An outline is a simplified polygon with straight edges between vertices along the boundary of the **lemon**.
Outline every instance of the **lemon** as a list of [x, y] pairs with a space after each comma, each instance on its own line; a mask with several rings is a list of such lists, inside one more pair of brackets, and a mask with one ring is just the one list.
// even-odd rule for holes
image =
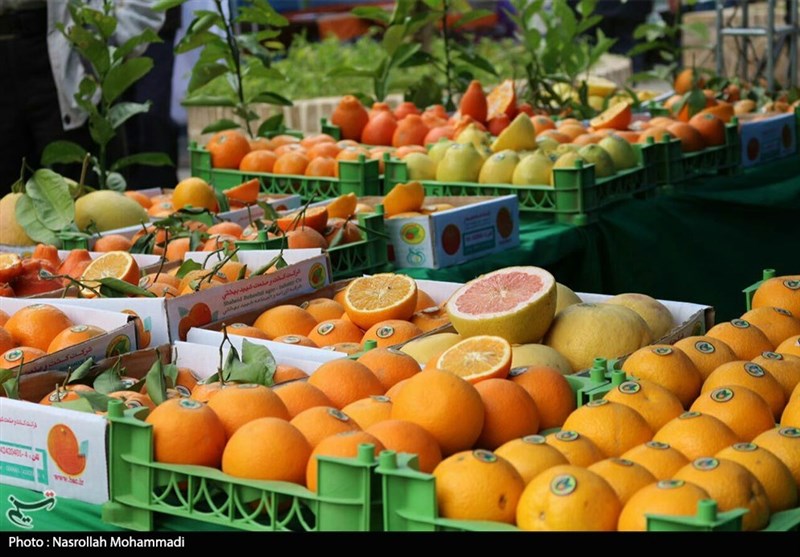
[[477, 182], [479, 177], [480, 171], [483, 164], [483, 159], [472, 143], [461, 144], [457, 143], [448, 148], [437, 168], [436, 176], [436, 180], [442, 182]]
[[597, 144], [605, 150], [611, 158], [617, 171], [635, 167], [638, 163], [638, 157], [632, 145], [625, 139], [617, 135], [613, 134], [604, 138]]
[[471, 144], [478, 150], [485, 146], [487, 146], [491, 137], [489, 133], [482, 130], [474, 124], [470, 124], [455, 138], [455, 142], [461, 144]]
[[409, 153], [404, 159], [408, 169], [408, 176], [409, 180], [435, 180], [436, 176], [437, 163], [433, 161], [429, 155], [421, 153]]
[[538, 150], [533, 153], [521, 159], [514, 171], [511, 182], [515, 185], [552, 185], [551, 178], [555, 157], [540, 150]]
[[531, 343], [531, 344], [512, 345], [512, 369], [517, 367], [538, 366], [544, 366], [556, 369], [563, 375], [572, 374], [572, 368], [568, 360], [556, 350], [546, 345]]
[[489, 157], [483, 165], [480, 172], [478, 182], [486, 184], [510, 184], [516, 167], [520, 161], [519, 157], [516, 152], [509, 150], [504, 150]]
[[442, 138], [436, 143], [431, 145], [428, 151], [428, 155], [432, 161], [438, 165], [438, 164], [444, 156], [445, 152], [450, 146], [455, 143], [451, 140]]
[[588, 162], [594, 164], [595, 168], [595, 175], [600, 178], [610, 176], [616, 173], [615, 165], [609, 153], [600, 146], [596, 144], [589, 144], [581, 148], [578, 153], [581, 157]]
[[90, 223], [94, 223], [99, 232], [136, 225], [150, 220], [144, 208], [134, 200], [118, 192], [107, 190], [98, 190], [78, 198], [75, 204], [75, 222], [80, 230], [86, 230]]
[[460, 335], [453, 333], [438, 333], [411, 341], [400, 347], [400, 350], [413, 357], [419, 364], [423, 366], [435, 357], [439, 355], [462, 340]]
[[531, 120], [526, 113], [520, 113], [500, 134], [497, 138], [491, 145], [491, 150], [496, 153], [508, 149], [515, 151], [529, 150], [537, 148], [535, 129]]
[[590, 76], [586, 81], [589, 97], [596, 96], [602, 99], [611, 95], [617, 90], [617, 84], [607, 79], [596, 76]]
[[15, 211], [18, 200], [22, 197], [23, 193], [9, 193], [0, 200], [0, 244], [19, 246], [29, 246], [35, 244], [28, 236], [25, 230], [21, 227], [17, 221]]

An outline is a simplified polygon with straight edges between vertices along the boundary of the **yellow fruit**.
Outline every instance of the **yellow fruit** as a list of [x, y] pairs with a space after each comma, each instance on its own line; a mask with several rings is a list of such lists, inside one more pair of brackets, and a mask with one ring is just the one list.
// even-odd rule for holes
[[204, 208], [210, 211], [217, 211], [218, 204], [213, 187], [203, 180], [195, 177], [190, 177], [183, 180], [177, 184], [173, 193], [172, 200], [173, 207], [178, 210], [188, 206], [196, 208]]
[[769, 429], [774, 426], [774, 420], [768, 406], [758, 394], [751, 390], [740, 385], [729, 385], [704, 392], [691, 406], [691, 410], [714, 416], [727, 425], [742, 441], [749, 441], [760, 433]]
[[621, 507], [619, 499], [611, 486], [599, 475], [589, 470], [572, 465], [561, 465], [549, 468], [540, 474], [525, 487], [517, 508], [517, 524], [521, 529], [531, 531], [615, 531]]
[[692, 483], [681, 480], [668, 480], [661, 481], [643, 488], [636, 492], [627, 502], [619, 516], [618, 531], [647, 531], [647, 515], [688, 516], [692, 516], [696, 514], [699, 502], [709, 498], [709, 494], [703, 489]]
[[672, 346], [680, 350], [689, 357], [692, 361], [704, 380], [718, 367], [723, 364], [737, 359], [734, 353], [727, 344], [720, 340], [707, 336], [692, 336], [680, 340]]
[[511, 183], [515, 185], [536, 185], [543, 186], [552, 185], [552, 169], [555, 163], [556, 157], [538, 149], [532, 153], [521, 157], [513, 172]]
[[343, 305], [350, 320], [362, 329], [366, 330], [379, 322], [391, 319], [407, 320], [414, 313], [417, 300], [417, 286], [415, 280], [405, 275], [392, 273], [381, 273], [373, 275], [361, 277], [354, 280], [348, 285], [344, 296]]
[[660, 339], [670, 331], [674, 325], [674, 319], [669, 309], [659, 301], [647, 295], [634, 293], [628, 293], [615, 296], [607, 300], [606, 303], [622, 305], [634, 311], [644, 319], [652, 331], [654, 340]]
[[444, 518], [467, 520], [483, 520], [513, 524], [519, 499], [525, 485], [519, 473], [508, 461], [486, 450], [476, 450], [457, 453], [441, 461], [432, 474], [436, 479], [436, 497], [440, 516]]
[[335, 199], [329, 204], [327, 206], [328, 218], [340, 218], [347, 219], [352, 216], [355, 212], [358, 200], [357, 196], [352, 192], [347, 194], [341, 195]]
[[652, 440], [669, 445], [680, 452], [690, 461], [700, 457], [712, 455], [725, 447], [741, 441], [731, 428], [714, 416], [692, 411], [682, 414], [669, 422], [654, 435]]
[[136, 225], [150, 221], [145, 209], [134, 200], [120, 193], [109, 190], [98, 190], [78, 198], [75, 203], [75, 223], [80, 230], [85, 231], [91, 222], [101, 232], [113, 229]]
[[413, 340], [400, 347], [399, 350], [413, 357], [420, 365], [424, 365], [448, 349], [462, 340], [461, 336], [455, 333], [438, 333], [432, 335]]
[[596, 444], [587, 437], [581, 435], [577, 432], [563, 429], [561, 431], [551, 434], [546, 437], [547, 444], [557, 449], [571, 464], [576, 466], [587, 467], [593, 463], [601, 460], [605, 457]]
[[472, 143], [463, 144], [461, 143], [455, 143], [447, 149], [437, 167], [436, 180], [442, 182], [477, 182], [484, 161], [482, 156]]
[[768, 371], [756, 363], [738, 360], [724, 364], [716, 369], [706, 380], [703, 384], [702, 393], [706, 394], [721, 387], [740, 386], [746, 387], [761, 397], [767, 404], [776, 421], [786, 404], [786, 399], [782, 386]]
[[700, 392], [702, 382], [700, 374], [690, 359], [681, 351], [675, 349], [668, 345], [652, 345], [638, 350], [631, 354], [624, 363], [622, 368], [628, 375], [653, 382], [668, 390], [677, 396], [683, 406], [687, 408]]
[[512, 361], [511, 365], [512, 369], [523, 367], [538, 366], [548, 367], [556, 369], [560, 371], [562, 375], [567, 375], [573, 372], [570, 363], [556, 350], [548, 346], [541, 344], [521, 344], [519, 345], [512, 345]]
[[639, 413], [627, 406], [601, 399], [591, 402], [579, 408], [570, 415], [564, 423], [563, 429], [577, 431], [594, 442], [606, 457], [617, 457], [633, 447], [650, 440], [653, 435], [653, 431]]
[[800, 428], [800, 398], [796, 398], [789, 403], [784, 410], [781, 417], [780, 423], [782, 427], [795, 427]]
[[576, 293], [566, 286], [558, 282], [556, 283], [557, 293], [557, 300], [555, 313], [556, 315], [566, 308], [572, 305], [582, 303], [582, 301]]
[[18, 246], [31, 246], [36, 243], [29, 237], [24, 229], [19, 224], [16, 218], [16, 204], [23, 195], [22, 193], [8, 193], [0, 199], [0, 244]]
[[777, 427], [762, 433], [753, 440], [753, 443], [769, 451], [779, 458], [790, 470], [800, 489], [800, 428], [796, 427]]
[[619, 458], [610, 458], [595, 463], [588, 467], [588, 470], [596, 473], [608, 482], [614, 490], [623, 506], [639, 490], [655, 482], [656, 478], [644, 467], [630, 460]]
[[719, 459], [726, 459], [739, 463], [758, 479], [764, 488], [770, 505], [770, 510], [774, 513], [795, 507], [798, 500], [797, 486], [790, 470], [779, 458], [769, 451], [753, 443], [737, 443], [718, 452], [715, 457]]
[[616, 169], [612, 159], [602, 146], [595, 144], [590, 144], [582, 147], [578, 150], [578, 155], [587, 162], [594, 165], [595, 176], [598, 178], [608, 177], [616, 174]]
[[452, 373], [473, 384], [496, 377], [505, 378], [510, 370], [511, 358], [511, 345], [501, 337], [482, 335], [465, 339], [443, 352], [434, 362], [434, 368]]
[[529, 435], [524, 437], [507, 442], [495, 450], [496, 455], [505, 459], [517, 469], [526, 485], [543, 471], [554, 466], [570, 463], [554, 446], [547, 445], [545, 436], [537, 435]]
[[647, 441], [649, 442], [636, 446], [625, 453], [620, 457], [637, 463], [644, 467], [658, 480], [665, 480], [671, 478], [675, 472], [689, 462], [687, 458], [681, 453], [668, 444], [655, 441]]
[[763, 306], [752, 309], [741, 316], [741, 319], [746, 321], [759, 328], [767, 337], [773, 345], [777, 346], [786, 339], [792, 336], [800, 334], [800, 319], [789, 311], [781, 308]]
[[410, 153], [403, 158], [407, 166], [408, 170], [408, 179], [416, 181], [436, 180], [437, 163], [433, 161], [429, 155], [421, 153]]
[[598, 144], [601, 147], [609, 154], [615, 166], [618, 171], [635, 167], [638, 163], [638, 157], [630, 142], [620, 136], [615, 134], [611, 134], [601, 140]]
[[596, 304], [583, 303], [569, 306], [556, 316], [543, 341], [547, 345], [555, 349], [567, 359], [575, 372], [590, 367], [595, 357], [614, 358], [622, 356], [650, 343], [652, 339], [652, 333], [644, 320], [633, 311], [625, 307], [608, 304]]
[[417, 181], [409, 181], [411, 182], [398, 184], [393, 187], [385, 197], [383, 203], [386, 217], [408, 212], [418, 212], [424, 203], [425, 193], [422, 185]]
[[520, 112], [514, 119], [500, 134], [491, 145], [491, 150], [496, 153], [506, 150], [518, 151], [531, 150], [536, 149], [536, 133], [532, 122], [530, 118], [527, 114]]
[[478, 181], [484, 184], [511, 184], [515, 169], [521, 160], [515, 151], [505, 150], [496, 153], [487, 159], [481, 168]]
[[591, 96], [607, 97], [613, 94], [617, 89], [617, 84], [605, 78], [597, 76], [589, 76], [586, 81], [588, 95]]
[[645, 420], [654, 432], [659, 430], [665, 424], [682, 413], [683, 409], [681, 402], [675, 395], [665, 388], [653, 382], [641, 379], [634, 381], [626, 381], [607, 393], [604, 398], [609, 401], [619, 403], [629, 407], [638, 412]]
[[448, 148], [455, 143], [451, 140], [445, 139], [440, 139], [438, 142], [430, 146], [428, 154], [432, 161], [438, 165]]
[[784, 355], [774, 352], [765, 352], [753, 359], [752, 363], [759, 365], [767, 371], [781, 386], [783, 390], [785, 398], [788, 402], [791, 397], [793, 391], [800, 382], [800, 356], [795, 356], [791, 354]]

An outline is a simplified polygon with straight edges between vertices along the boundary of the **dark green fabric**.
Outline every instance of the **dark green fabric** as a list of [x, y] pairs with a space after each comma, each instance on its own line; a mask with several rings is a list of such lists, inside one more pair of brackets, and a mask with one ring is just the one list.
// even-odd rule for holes
[[463, 282], [488, 271], [512, 265], [536, 265], [549, 269], [559, 281], [578, 291], [604, 293], [641, 292], [658, 298], [707, 304], [716, 307], [718, 321], [738, 317], [745, 309], [742, 289], [759, 279], [763, 268], [775, 268], [780, 275], [800, 273], [800, 157], [792, 157], [736, 176], [698, 179], [670, 192], [663, 191], [655, 198], [647, 200], [624, 200], [606, 209], [597, 223], [582, 227], [549, 224], [524, 218], [521, 228], [521, 244], [518, 248], [469, 262], [460, 266], [437, 270], [417, 269], [403, 271], [417, 278]]

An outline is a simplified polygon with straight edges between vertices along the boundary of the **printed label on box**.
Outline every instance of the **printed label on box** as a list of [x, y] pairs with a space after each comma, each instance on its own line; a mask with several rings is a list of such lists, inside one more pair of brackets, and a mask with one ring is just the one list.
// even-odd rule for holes
[[795, 114], [788, 114], [744, 123], [740, 128], [742, 151], [742, 167], [749, 167], [792, 155], [797, 152], [797, 127]]

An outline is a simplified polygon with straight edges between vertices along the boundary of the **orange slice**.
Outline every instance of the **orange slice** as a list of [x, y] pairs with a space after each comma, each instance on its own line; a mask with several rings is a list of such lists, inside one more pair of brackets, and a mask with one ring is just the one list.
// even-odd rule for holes
[[94, 281], [103, 278], [110, 277], [119, 279], [134, 285], [138, 285], [140, 277], [140, 271], [137, 263], [129, 253], [122, 251], [111, 251], [99, 257], [91, 262], [84, 271], [81, 277], [81, 282]]
[[393, 319], [408, 320], [414, 312], [417, 301], [417, 285], [414, 279], [405, 275], [390, 273], [382, 273], [375, 275], [357, 278], [349, 284], [345, 292], [343, 303], [346, 313], [350, 320], [363, 330], [367, 330], [375, 324], [382, 321]]
[[275, 221], [280, 229], [286, 232], [300, 228], [309, 227], [321, 233], [323, 233], [327, 224], [329, 215], [327, 207], [307, 207], [303, 215], [300, 216], [301, 211], [297, 211], [285, 216], [281, 217]]
[[486, 335], [481, 335], [467, 338], [443, 352], [435, 362], [437, 368], [457, 375], [468, 382], [473, 384], [490, 378], [506, 378], [510, 370], [512, 352], [510, 343], [501, 337]]
[[631, 105], [625, 102], [621, 102], [610, 107], [590, 121], [590, 126], [596, 130], [605, 129], [626, 130], [631, 123], [632, 117]]
[[402, 213], [411, 212], [418, 212], [424, 204], [425, 193], [422, 185], [417, 180], [403, 184], [397, 184], [392, 189], [385, 197], [383, 203], [386, 216], [389, 217]]
[[486, 97], [487, 103], [487, 121], [504, 114], [512, 119], [516, 114], [516, 97], [514, 83], [513, 79], [507, 79], [493, 89]]
[[260, 189], [260, 183], [258, 179], [252, 179], [239, 185], [226, 190], [223, 192], [226, 198], [230, 201], [235, 201], [246, 204], [251, 204], [256, 203]]
[[339, 196], [327, 205], [328, 217], [331, 218], [339, 218], [348, 219], [354, 214], [358, 201], [357, 196], [353, 193], [347, 193], [349, 194]]
[[0, 256], [0, 283], [8, 283], [22, 272], [22, 262], [19, 256], [13, 253], [2, 253]]

